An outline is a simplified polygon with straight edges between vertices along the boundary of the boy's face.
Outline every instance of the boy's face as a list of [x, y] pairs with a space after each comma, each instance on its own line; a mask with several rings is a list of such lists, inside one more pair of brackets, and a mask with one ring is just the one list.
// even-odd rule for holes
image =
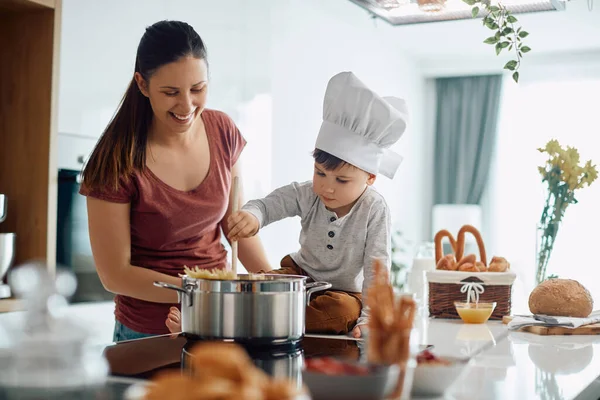
[[343, 215], [347, 214], [356, 201], [362, 194], [366, 188], [375, 182], [376, 176], [366, 172], [349, 164], [344, 164], [334, 170], [326, 170], [321, 164], [315, 163], [314, 165], [313, 188], [314, 192], [318, 196], [328, 209]]

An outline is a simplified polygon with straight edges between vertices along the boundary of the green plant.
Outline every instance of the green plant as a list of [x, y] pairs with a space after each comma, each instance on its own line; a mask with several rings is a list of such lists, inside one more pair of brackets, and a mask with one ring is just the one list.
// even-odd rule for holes
[[509, 61], [504, 65], [504, 69], [512, 71], [512, 76], [515, 82], [519, 82], [519, 69], [521, 64], [521, 60], [524, 54], [530, 52], [531, 48], [523, 44], [523, 39], [530, 35], [520, 27], [515, 26], [518, 20], [499, 0], [497, 5], [492, 5], [491, 0], [464, 0], [462, 1], [472, 7], [471, 9], [473, 18], [477, 17], [481, 12], [485, 13], [482, 21], [485, 26], [496, 33], [484, 40], [484, 43], [495, 46], [496, 55], [500, 55], [503, 49], [507, 49], [515, 52], [515, 59]]
[[401, 231], [397, 230], [392, 233], [391, 239], [392, 243], [391, 253], [391, 271], [390, 275], [392, 286], [400, 290], [403, 289], [406, 282], [406, 276], [409, 266], [407, 262], [407, 259], [410, 255], [412, 247], [409, 241], [405, 239]]

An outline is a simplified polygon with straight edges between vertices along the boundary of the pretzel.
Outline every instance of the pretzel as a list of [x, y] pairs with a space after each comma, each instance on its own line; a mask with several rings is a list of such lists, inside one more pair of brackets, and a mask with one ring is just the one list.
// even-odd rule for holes
[[485, 246], [483, 240], [479, 231], [474, 227], [470, 225], [464, 225], [459, 231], [457, 239], [456, 252], [456, 259], [460, 261], [462, 260], [465, 248], [465, 237], [466, 233], [471, 233], [475, 237], [478, 247], [480, 255], [481, 262], [485, 265], [487, 265]]
[[457, 253], [457, 244], [455, 239], [453, 235], [449, 231], [445, 230], [441, 230], [437, 232], [434, 238], [436, 258], [436, 265], [438, 264], [444, 255], [443, 252], [443, 238], [446, 237], [449, 239], [452, 249], [455, 254]]

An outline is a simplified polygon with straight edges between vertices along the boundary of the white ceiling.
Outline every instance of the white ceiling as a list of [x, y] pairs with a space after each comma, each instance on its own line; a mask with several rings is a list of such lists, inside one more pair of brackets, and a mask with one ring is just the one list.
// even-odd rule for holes
[[[528, 46], [533, 49], [529, 56], [554, 53], [591, 51], [600, 49], [600, 0], [594, 0], [593, 11], [588, 10], [588, 0], [573, 0], [567, 2], [565, 11], [554, 11], [516, 15], [523, 29], [529, 32], [530, 36], [525, 39]], [[483, 40], [491, 35], [492, 31], [484, 27], [479, 18], [474, 20], [464, 20], [400, 26], [394, 27], [392, 31], [397, 32], [397, 39], [401, 48], [423, 61], [433, 60], [459, 56], [464, 57], [478, 57], [485, 56], [495, 57], [493, 46], [484, 44]], [[380, 19], [377, 24], [388, 24]]]

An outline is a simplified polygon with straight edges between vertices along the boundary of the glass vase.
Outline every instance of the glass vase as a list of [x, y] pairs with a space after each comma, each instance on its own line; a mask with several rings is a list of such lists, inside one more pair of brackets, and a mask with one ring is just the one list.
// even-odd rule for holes
[[550, 223], [542, 224], [538, 223], [536, 227], [536, 284], [539, 284], [547, 279], [547, 268], [554, 247], [557, 234], [560, 226], [560, 222], [548, 222]]

